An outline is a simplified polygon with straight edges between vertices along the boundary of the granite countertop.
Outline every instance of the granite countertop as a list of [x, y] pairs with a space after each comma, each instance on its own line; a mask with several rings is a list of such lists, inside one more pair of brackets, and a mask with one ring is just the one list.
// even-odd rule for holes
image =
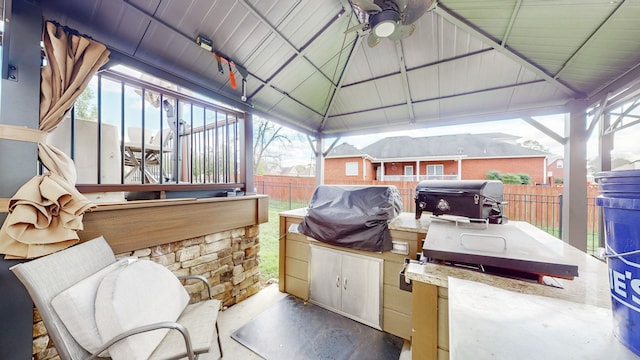
[[423, 264], [415, 262], [410, 263], [407, 268], [405, 274], [406, 279], [448, 288], [448, 277], [469, 280], [516, 292], [550, 297], [606, 308], [611, 308], [611, 300], [608, 281], [608, 271], [605, 263], [567, 244], [547, 233], [526, 222], [511, 221], [509, 222], [542, 242], [562, 248], [562, 259], [578, 265], [579, 276], [572, 280], [562, 279], [555, 279], [562, 288], [543, 285], [537, 283], [497, 276], [457, 267], [428, 263]]
[[420, 219], [415, 219], [415, 214], [413, 213], [404, 212], [389, 222], [388, 226], [390, 230], [395, 230], [412, 232], [423, 233], [427, 233], [431, 220], [427, 213], [423, 214]]
[[614, 323], [611, 310], [595, 306], [548, 297], [518, 293], [501, 289], [472, 281], [450, 278], [449, 283], [449, 327], [450, 341], [449, 354], [451, 360], [536, 359], [593, 359], [628, 360], [640, 358], [614, 337], [613, 332]]

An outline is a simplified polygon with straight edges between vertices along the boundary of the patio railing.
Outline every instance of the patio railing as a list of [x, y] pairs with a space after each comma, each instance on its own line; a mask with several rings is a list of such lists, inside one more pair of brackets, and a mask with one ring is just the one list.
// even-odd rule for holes
[[385, 181], [404, 182], [408, 182], [428, 180], [459, 180], [458, 175], [384, 175], [383, 180]]

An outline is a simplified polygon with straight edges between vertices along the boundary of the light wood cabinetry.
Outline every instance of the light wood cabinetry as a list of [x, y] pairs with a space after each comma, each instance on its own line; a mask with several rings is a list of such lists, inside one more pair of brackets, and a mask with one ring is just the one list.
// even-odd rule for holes
[[301, 220], [298, 218], [288, 218], [280, 217], [280, 224], [279, 266], [279, 290], [307, 301], [309, 300], [309, 283], [308, 279], [309, 267], [309, 240], [303, 235], [293, 231], [289, 231], [289, 229], [296, 229]]
[[297, 227], [304, 217], [304, 209], [299, 209], [280, 213], [279, 285], [280, 292], [285, 292], [305, 300], [309, 301], [309, 244], [345, 252], [383, 260], [382, 283], [382, 330], [407, 340], [411, 340], [412, 308], [412, 293], [399, 289], [399, 274], [404, 266], [404, 258], [409, 257], [414, 258], [417, 251], [422, 248], [422, 240], [426, 237], [427, 226], [423, 223], [417, 223], [412, 213], [404, 213], [390, 224], [392, 240], [407, 243], [409, 250], [407, 255], [385, 252], [381, 253], [360, 251], [331, 245], [317, 241], [297, 232]]
[[448, 308], [447, 289], [423, 282], [413, 281], [413, 312], [412, 335], [412, 360], [449, 360], [448, 314]]
[[309, 296], [311, 302], [381, 330], [381, 310], [382, 272], [383, 260], [345, 252], [310, 244], [309, 279], [310, 287]]

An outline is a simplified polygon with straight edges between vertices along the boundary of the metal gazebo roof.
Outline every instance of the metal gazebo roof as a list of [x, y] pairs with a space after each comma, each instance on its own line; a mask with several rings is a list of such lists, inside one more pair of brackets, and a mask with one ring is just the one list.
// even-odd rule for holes
[[[620, 99], [636, 94], [640, 75], [640, 2], [629, 0], [440, 0], [433, 3], [427, 12], [416, 21], [413, 35], [398, 41], [383, 39], [375, 48], [367, 45], [368, 31], [346, 31], [362, 21], [349, 0], [240, 0], [236, 1], [114, 0], [40, 0], [45, 16], [93, 37], [113, 50], [113, 62], [132, 61], [169, 76], [173, 80], [212, 94], [240, 108], [252, 109], [280, 123], [313, 136], [340, 136], [460, 123], [515, 118], [566, 112], [566, 106], [577, 99], [595, 105], [626, 89]], [[219, 73], [216, 57], [195, 42], [197, 35], [210, 39], [215, 53], [233, 63], [238, 86], [235, 90], [230, 86], [229, 65], [223, 61], [223, 74]], [[246, 69], [246, 101], [242, 101], [242, 72]], [[361, 0], [354, 4], [369, 3]]]

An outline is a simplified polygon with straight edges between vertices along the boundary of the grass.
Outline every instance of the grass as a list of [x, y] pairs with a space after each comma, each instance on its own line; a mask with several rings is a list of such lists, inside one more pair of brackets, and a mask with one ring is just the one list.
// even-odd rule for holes
[[278, 201], [269, 199], [269, 221], [260, 225], [260, 272], [263, 285], [269, 280], [278, 278], [279, 266], [279, 212], [290, 210], [290, 204], [294, 208], [301, 208], [306, 206], [306, 204], [291, 204], [287, 201]]
[[263, 283], [273, 278], [278, 279], [279, 257], [279, 219], [278, 212], [283, 211], [270, 206], [269, 211], [269, 222], [260, 225], [260, 272]]

